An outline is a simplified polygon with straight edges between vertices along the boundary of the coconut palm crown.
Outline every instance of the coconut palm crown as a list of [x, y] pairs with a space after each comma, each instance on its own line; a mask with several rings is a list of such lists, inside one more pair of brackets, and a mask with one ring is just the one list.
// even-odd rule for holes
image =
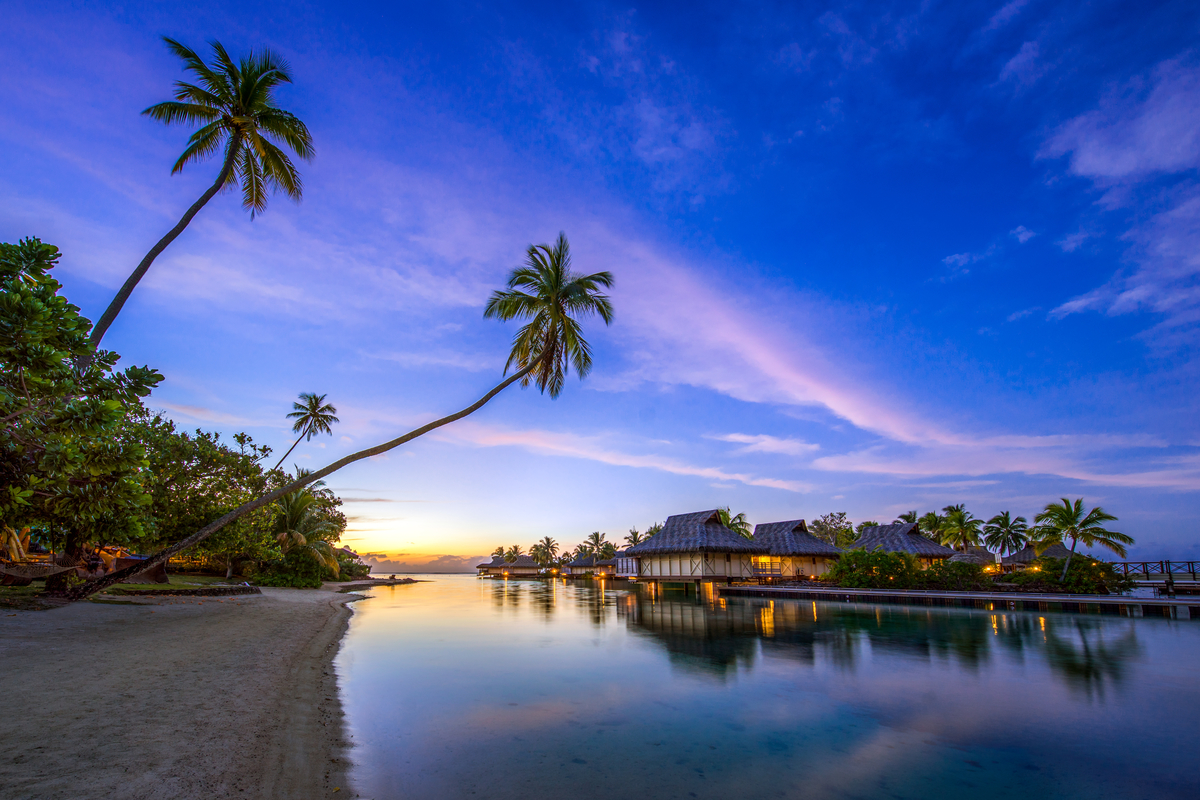
[[1003, 555], [1015, 553], [1023, 549], [1028, 541], [1028, 527], [1026, 518], [1022, 516], [1012, 517], [1009, 511], [1004, 511], [988, 520], [983, 529], [985, 535], [984, 540], [987, 547]]
[[301, 393], [299, 396], [300, 402], [293, 402], [293, 410], [285, 416], [293, 421], [292, 432], [300, 435], [290, 448], [283, 455], [275, 468], [277, 469], [287, 457], [302, 440], [309, 440], [322, 433], [332, 435], [332, 425], [340, 421], [336, 415], [337, 408], [325, 402], [327, 395], [317, 395], [313, 393]]
[[722, 525], [745, 538], [749, 539], [753, 536], [752, 527], [748, 521], [744, 512], [733, 514], [729, 507], [718, 508], [718, 515]]
[[980, 529], [984, 521], [977, 518], [962, 505], [945, 507], [944, 526], [941, 533], [941, 544], [966, 552], [970, 546], [977, 545], [980, 539]]
[[177, 224], [154, 245], [118, 292], [95, 325], [90, 340], [97, 345], [157, 256], [185, 229], [195, 215], [219, 191], [240, 183], [243, 206], [251, 211], [251, 218], [265, 210], [270, 192], [280, 190], [299, 202], [302, 196], [302, 180], [287, 150], [306, 162], [314, 156], [313, 140], [305, 124], [295, 115], [276, 106], [275, 89], [293, 81], [287, 63], [269, 50], [253, 51], [236, 63], [218, 41], [210, 42], [214, 63], [208, 64], [196, 52], [174, 39], [163, 37], [170, 51], [182, 60], [184, 69], [195, 77], [195, 83], [175, 82], [174, 100], [157, 103], [141, 113], [165, 124], [199, 125], [172, 168], [172, 174], [223, 150], [222, 166], [215, 181], [185, 213]]
[[505, 371], [515, 366], [519, 370], [534, 365], [532, 370], [522, 378], [522, 386], [532, 383], [555, 399], [561, 394], [568, 371], [573, 367], [580, 380], [592, 369], [591, 347], [583, 336], [577, 317], [596, 314], [609, 326], [613, 318], [612, 304], [599, 288], [611, 288], [614, 279], [608, 270], [582, 276], [572, 270], [569, 246], [565, 233], [560, 233], [554, 245], [529, 246], [525, 265], [517, 268], [510, 275], [506, 290], [496, 290], [486, 304], [484, 316], [501, 320], [526, 319], [531, 320], [517, 332]]

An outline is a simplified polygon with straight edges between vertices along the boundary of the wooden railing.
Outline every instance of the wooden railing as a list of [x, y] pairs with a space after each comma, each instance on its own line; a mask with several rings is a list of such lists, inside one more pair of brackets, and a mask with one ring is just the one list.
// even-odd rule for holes
[[1200, 573], [1200, 561], [1167, 561], [1112, 562], [1113, 568], [1127, 576], [1134, 577], [1142, 576], [1148, 580], [1152, 576], [1159, 575], [1163, 576], [1189, 574], [1192, 580], [1198, 580], [1198, 573]]

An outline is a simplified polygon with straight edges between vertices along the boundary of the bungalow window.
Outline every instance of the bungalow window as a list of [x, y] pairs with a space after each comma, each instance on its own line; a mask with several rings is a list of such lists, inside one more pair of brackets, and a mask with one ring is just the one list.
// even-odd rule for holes
[[727, 564], [732, 562], [731, 561], [731, 554], [727, 553], [725, 555], [725, 560]]

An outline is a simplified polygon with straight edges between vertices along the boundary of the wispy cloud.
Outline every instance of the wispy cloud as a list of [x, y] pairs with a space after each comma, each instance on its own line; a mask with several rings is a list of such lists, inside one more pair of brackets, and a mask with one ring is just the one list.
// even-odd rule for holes
[[819, 445], [797, 439], [777, 437], [765, 434], [753, 435], [737, 433], [710, 436], [715, 440], [737, 443], [746, 445], [736, 451], [745, 453], [758, 452], [801, 456], [813, 453], [820, 449]]

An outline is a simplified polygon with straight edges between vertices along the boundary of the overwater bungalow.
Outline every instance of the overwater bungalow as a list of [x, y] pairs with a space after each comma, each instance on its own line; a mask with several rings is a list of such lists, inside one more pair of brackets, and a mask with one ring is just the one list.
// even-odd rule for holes
[[[1005, 568], [1018, 569], [1023, 569], [1027, 567], [1035, 560], [1040, 557], [1048, 557], [1064, 559], [1070, 556], [1070, 550], [1060, 543], [1055, 543], [1046, 548], [1039, 555], [1033, 545], [1028, 545], [1023, 549], [1012, 555], [1002, 559], [1002, 563]], [[1083, 555], [1077, 552], [1076, 557]]]
[[829, 570], [834, 562], [842, 553], [841, 549], [810, 534], [803, 519], [759, 524], [754, 529], [753, 541], [767, 548], [767, 554], [752, 556], [756, 575], [763, 580], [796, 580], [820, 576]]
[[766, 547], [743, 537], [723, 525], [716, 509], [668, 517], [661, 531], [648, 540], [625, 551], [623, 557], [637, 560], [637, 580], [671, 583], [747, 580], [755, 578], [753, 557], [767, 554]]
[[862, 548], [869, 551], [880, 550], [887, 552], [901, 552], [914, 554], [926, 568], [936, 561], [949, 558], [955, 554], [954, 550], [936, 543], [919, 533], [919, 529], [917, 523], [896, 523], [870, 527], [864, 529], [854, 544], [854, 548]]
[[598, 559], [594, 556], [583, 556], [575, 559], [566, 565], [563, 573], [570, 577], [583, 577], [589, 575], [596, 577], [613, 577], [616, 570], [616, 559]]
[[635, 555], [630, 555], [628, 549], [617, 552], [615, 559], [615, 578], [636, 579], [638, 576], [638, 559]]
[[519, 555], [515, 561], [510, 562], [501, 556], [493, 556], [489, 562], [478, 564], [476, 568], [480, 577], [499, 577], [503, 578], [536, 577], [541, 573], [542, 568], [529, 555]]

